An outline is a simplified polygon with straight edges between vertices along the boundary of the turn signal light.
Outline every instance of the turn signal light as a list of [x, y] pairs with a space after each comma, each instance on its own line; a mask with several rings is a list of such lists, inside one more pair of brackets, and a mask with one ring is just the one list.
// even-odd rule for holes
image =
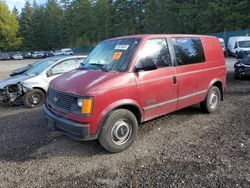
[[92, 98], [88, 98], [86, 99], [82, 99], [82, 104], [81, 113], [84, 114], [91, 114], [92, 113], [93, 99]]

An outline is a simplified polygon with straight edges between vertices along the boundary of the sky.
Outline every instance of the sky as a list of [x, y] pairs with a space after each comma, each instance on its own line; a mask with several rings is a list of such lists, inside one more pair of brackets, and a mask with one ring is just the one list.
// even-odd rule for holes
[[[25, 3], [27, 0], [4, 0], [7, 4], [8, 5], [10, 10], [12, 10], [14, 7], [15, 5], [16, 7], [19, 11], [23, 8]], [[45, 0], [37, 0], [35, 1], [39, 4], [41, 4], [47, 1]], [[28, 0], [32, 5], [33, 1], [34, 0]]]

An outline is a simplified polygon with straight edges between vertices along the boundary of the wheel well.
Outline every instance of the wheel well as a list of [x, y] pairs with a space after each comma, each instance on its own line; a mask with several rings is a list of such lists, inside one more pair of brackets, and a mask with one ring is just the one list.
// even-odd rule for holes
[[45, 95], [46, 97], [47, 93], [43, 88], [36, 87], [33, 87], [33, 89], [38, 89], [42, 91]]
[[141, 119], [142, 115], [139, 109], [137, 109], [139, 108], [133, 105], [123, 105], [121, 106], [120, 106], [114, 109], [114, 110], [117, 109], [126, 109], [130, 111], [134, 114], [137, 119], [138, 123], [141, 123], [142, 120]]
[[222, 83], [219, 81], [217, 81], [212, 85], [218, 87], [220, 91], [221, 95], [221, 100], [223, 100], [223, 92]]

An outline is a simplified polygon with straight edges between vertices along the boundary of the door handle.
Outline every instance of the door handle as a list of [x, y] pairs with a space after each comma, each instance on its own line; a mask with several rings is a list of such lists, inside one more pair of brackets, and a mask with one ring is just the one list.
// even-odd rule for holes
[[176, 76], [173, 76], [173, 83], [176, 84], [177, 84], [177, 80]]

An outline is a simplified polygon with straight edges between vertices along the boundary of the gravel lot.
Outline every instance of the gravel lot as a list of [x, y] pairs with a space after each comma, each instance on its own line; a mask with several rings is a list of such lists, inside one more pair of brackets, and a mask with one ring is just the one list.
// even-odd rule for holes
[[[50, 130], [40, 108], [32, 109], [26, 109], [22, 107], [0, 107], [0, 187], [120, 187], [250, 187], [250, 80], [234, 81], [233, 76], [233, 65], [234, 59], [228, 59], [228, 88], [223, 101], [218, 112], [210, 115], [203, 113], [198, 106], [193, 106], [140, 125], [138, 139], [128, 150], [117, 154], [110, 154], [103, 150], [97, 141], [83, 142], [77, 142]], [[0, 79], [6, 77], [11, 70], [32, 62], [24, 60], [20, 62], [16, 61], [0, 62]]]

